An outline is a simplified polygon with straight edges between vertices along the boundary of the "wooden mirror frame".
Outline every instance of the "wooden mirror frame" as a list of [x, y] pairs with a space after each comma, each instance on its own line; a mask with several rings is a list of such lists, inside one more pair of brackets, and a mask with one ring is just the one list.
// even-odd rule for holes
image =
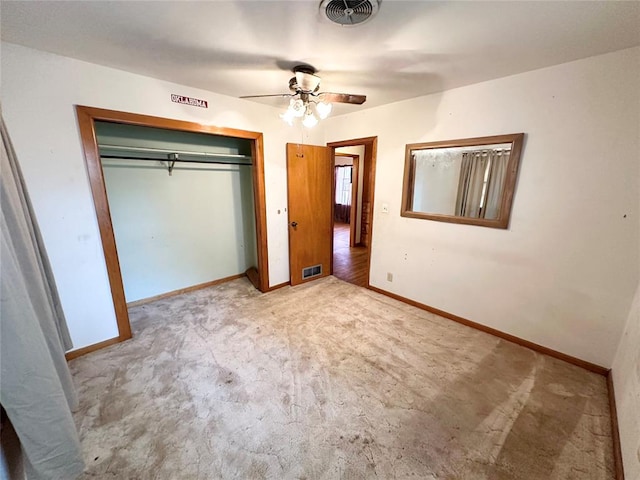
[[[405, 155], [405, 162], [401, 211], [401, 216], [406, 217], [453, 223], [473, 225], [504, 229], [508, 228], [524, 137], [523, 133], [492, 136], [412, 144], [406, 144]], [[511, 143], [511, 150], [501, 200], [499, 217], [495, 219], [474, 218], [452, 215], [420, 212], [412, 210], [413, 198], [413, 188], [415, 176], [415, 161], [412, 157], [412, 152], [416, 150], [482, 146], [486, 145]]]

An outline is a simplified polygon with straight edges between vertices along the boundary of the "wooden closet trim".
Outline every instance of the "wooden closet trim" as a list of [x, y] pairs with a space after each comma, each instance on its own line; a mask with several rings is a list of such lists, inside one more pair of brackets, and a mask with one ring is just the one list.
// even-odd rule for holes
[[[253, 175], [258, 271], [248, 272], [248, 276], [257, 289], [263, 292], [268, 290], [269, 286], [264, 168], [263, 137], [262, 133], [151, 116], [85, 106], [75, 105], [82, 146], [98, 222], [119, 333], [117, 341], [121, 342], [132, 337], [117, 250], [95, 130], [95, 121], [104, 121], [131, 125], [144, 126], [190, 132], [205, 133], [251, 140], [251, 148], [254, 161]], [[116, 339], [94, 345], [98, 348], [112, 344]], [[91, 345], [80, 350], [87, 352], [94, 350]]]

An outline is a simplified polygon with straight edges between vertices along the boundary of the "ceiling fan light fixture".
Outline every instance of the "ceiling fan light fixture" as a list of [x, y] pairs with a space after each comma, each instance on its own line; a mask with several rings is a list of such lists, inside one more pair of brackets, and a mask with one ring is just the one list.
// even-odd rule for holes
[[295, 117], [292, 110], [289, 107], [284, 114], [280, 114], [280, 118], [284, 121], [290, 126], [293, 126], [293, 121]]
[[307, 111], [302, 122], [302, 123], [305, 127], [310, 128], [314, 127], [318, 122], [318, 120], [311, 110], [311, 108], [307, 108]]
[[303, 71], [296, 71], [295, 75], [297, 87], [304, 92], [314, 92], [319, 86], [321, 79], [317, 76], [311, 73]]
[[291, 111], [287, 110], [286, 112], [280, 114], [280, 118], [288, 125], [293, 128], [293, 115], [291, 115]]
[[301, 98], [294, 99], [292, 98], [289, 105], [288, 109], [293, 117], [301, 117], [305, 114], [306, 108], [305, 104]]
[[326, 119], [331, 112], [332, 108], [332, 104], [322, 101], [316, 104], [316, 110], [318, 114], [318, 115], [322, 120]]

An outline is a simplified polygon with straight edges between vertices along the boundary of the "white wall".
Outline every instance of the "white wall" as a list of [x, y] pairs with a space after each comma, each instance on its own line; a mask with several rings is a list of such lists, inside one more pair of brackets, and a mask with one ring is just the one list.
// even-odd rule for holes
[[103, 170], [127, 303], [242, 273], [252, 266], [257, 267], [251, 166], [230, 165], [176, 164], [171, 176], [159, 162], [134, 160], [103, 160]]
[[349, 165], [353, 166], [353, 157], [337, 156], [337, 154], [334, 158], [334, 166], [339, 166], [337, 165], [344, 166], [349, 166]]
[[640, 285], [636, 291], [633, 304], [628, 317], [628, 321], [616, 354], [612, 370], [619, 426], [625, 476], [626, 480], [640, 480]]
[[[3, 42], [1, 59], [2, 75], [1, 95], [3, 115], [20, 162], [48, 252], [75, 348], [79, 348], [117, 336], [117, 329], [97, 223], [82, 152], [74, 105], [78, 104], [254, 131], [264, 132], [265, 173], [270, 284], [275, 285], [289, 280], [285, 142], [318, 143], [319, 130], [312, 131], [312, 136], [301, 134], [301, 128], [290, 128], [278, 118], [279, 110], [259, 104], [46, 53]], [[172, 103], [169, 95], [173, 93], [204, 99], [210, 103], [207, 109]]]
[[[640, 48], [634, 48], [431, 95], [326, 120], [326, 142], [378, 135], [378, 147], [371, 264], [371, 284], [375, 286], [585, 360], [610, 368], [638, 280], [639, 251], [638, 186], [640, 103]], [[527, 133], [509, 229], [504, 230], [400, 217], [400, 208], [405, 144], [519, 132]], [[389, 203], [391, 213], [381, 214], [381, 203]], [[386, 272], [393, 272], [393, 283], [386, 282]]]

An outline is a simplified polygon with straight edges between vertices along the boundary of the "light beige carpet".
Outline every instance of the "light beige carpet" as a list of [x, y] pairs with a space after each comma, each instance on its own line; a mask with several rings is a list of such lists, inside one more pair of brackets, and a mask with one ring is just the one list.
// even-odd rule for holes
[[134, 339], [70, 362], [82, 403], [76, 417], [88, 466], [84, 478], [127, 479], [523, 479], [614, 479], [609, 414], [605, 378], [415, 308], [331, 277], [296, 287], [288, 287], [262, 295], [244, 279], [131, 309]]

